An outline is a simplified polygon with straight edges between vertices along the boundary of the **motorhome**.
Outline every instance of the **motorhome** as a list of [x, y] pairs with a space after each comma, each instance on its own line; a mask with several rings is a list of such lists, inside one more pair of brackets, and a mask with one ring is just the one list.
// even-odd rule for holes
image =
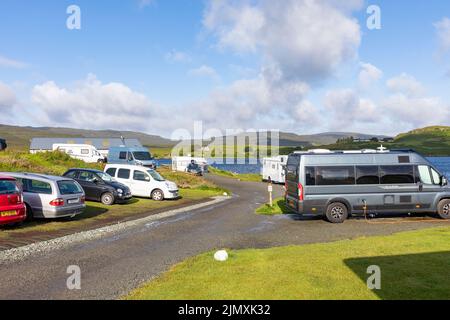
[[105, 163], [107, 160], [94, 146], [85, 144], [53, 144], [53, 151], [58, 151], [63, 152], [67, 154], [73, 158], [81, 160], [87, 163]]
[[121, 146], [117, 147], [113, 147], [109, 149], [108, 163], [113, 164], [124, 164], [142, 166], [155, 169], [157, 167], [157, 163], [153, 157], [148, 149], [144, 147], [134, 147]]
[[377, 150], [347, 151], [332, 151], [326, 150], [294, 153], [289, 156], [286, 167], [285, 200], [288, 207], [297, 213], [323, 215], [329, 221], [333, 223], [343, 223], [349, 216], [358, 214], [367, 215], [379, 213], [437, 213], [442, 219], [450, 219], [450, 189], [446, 177], [424, 157], [412, 150], [395, 150], [389, 151], [382, 147]]
[[203, 173], [208, 171], [208, 161], [204, 158], [200, 157], [182, 156], [175, 156], [177, 157], [172, 157], [172, 170], [174, 171], [185, 172], [188, 170], [188, 166], [192, 163], [199, 165]]
[[261, 173], [263, 181], [270, 181], [275, 183], [279, 183], [283, 184], [285, 181], [285, 166], [287, 162], [288, 156], [277, 156], [279, 157], [263, 158], [262, 163]]

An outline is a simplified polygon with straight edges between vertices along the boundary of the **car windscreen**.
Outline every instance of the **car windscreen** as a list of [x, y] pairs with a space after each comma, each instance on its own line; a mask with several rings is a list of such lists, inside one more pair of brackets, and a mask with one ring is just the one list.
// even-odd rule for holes
[[165, 181], [165, 180], [159, 173], [154, 170], [148, 170], [147, 172], [151, 175], [154, 180], [159, 181]]
[[61, 195], [81, 194], [83, 193], [83, 191], [79, 185], [76, 182], [68, 180], [63, 180], [65, 181], [59, 181], [57, 182]]
[[133, 155], [136, 160], [145, 161], [152, 160], [152, 157], [150, 153], [148, 152], [143, 151], [141, 152], [133, 152]]
[[103, 181], [108, 182], [113, 182], [114, 180], [109, 174], [101, 172], [98, 172], [97, 174]]
[[0, 180], [0, 195], [14, 194], [19, 192], [19, 190], [17, 186], [14, 181], [6, 180]]

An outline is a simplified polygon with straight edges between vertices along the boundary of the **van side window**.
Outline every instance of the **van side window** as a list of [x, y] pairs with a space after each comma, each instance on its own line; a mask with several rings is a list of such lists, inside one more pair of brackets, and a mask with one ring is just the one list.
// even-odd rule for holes
[[139, 181], [150, 181], [150, 180], [149, 176], [145, 173], [141, 171], [134, 171], [133, 178], [134, 180]]
[[127, 158], [127, 152], [123, 152], [123, 151], [119, 153], [119, 159], [124, 160], [128, 159]]
[[340, 166], [338, 167], [316, 167], [316, 172], [317, 185], [322, 185], [322, 186], [326, 185], [330, 186], [335, 185], [355, 185], [355, 168], [352, 166]]
[[441, 184], [440, 183], [440, 176], [438, 172], [436, 172], [433, 168], [429, 168], [431, 169], [431, 172], [434, 184], [437, 185]]
[[315, 167], [305, 167], [305, 173], [306, 177], [305, 182], [306, 180], [306, 186], [315, 186], [316, 184]]
[[298, 173], [300, 162], [300, 156], [296, 155], [292, 155], [294, 156], [289, 156], [288, 161], [286, 167], [286, 175], [288, 180], [298, 180]]
[[403, 166], [380, 166], [381, 184], [415, 184], [414, 173], [414, 166]]
[[119, 169], [118, 174], [118, 178], [125, 179], [129, 179], [130, 177], [130, 170], [128, 169]]
[[379, 170], [379, 166], [357, 166], [356, 169], [356, 181], [358, 185], [371, 185], [380, 184]]
[[428, 166], [420, 165], [417, 168], [418, 173], [419, 177], [419, 181], [418, 182], [429, 185], [433, 184], [433, 182], [431, 176], [430, 171]]
[[110, 175], [111, 177], [115, 177], [117, 169], [115, 168], [110, 168], [106, 170], [106, 173]]
[[89, 150], [87, 149], [81, 149], [81, 154], [84, 155], [89, 155]]

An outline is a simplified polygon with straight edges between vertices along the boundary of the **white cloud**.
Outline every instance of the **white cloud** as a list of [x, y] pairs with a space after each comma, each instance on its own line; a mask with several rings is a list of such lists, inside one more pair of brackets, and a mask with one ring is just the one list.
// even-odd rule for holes
[[10, 111], [17, 101], [16, 96], [12, 89], [4, 83], [0, 82], [0, 112], [6, 112]]
[[415, 128], [441, 124], [444, 125], [448, 125], [450, 117], [450, 105], [443, 102], [439, 97], [411, 97], [402, 93], [398, 93], [389, 97], [383, 102], [382, 111], [389, 115], [396, 125], [406, 124], [411, 128]]
[[0, 55], [0, 67], [13, 68], [18, 69], [22, 69], [27, 67], [27, 64], [23, 62], [11, 59]]
[[423, 94], [425, 90], [422, 84], [412, 76], [405, 73], [388, 80], [386, 84], [387, 84], [388, 89], [394, 93], [402, 93], [409, 96], [419, 96]]
[[189, 54], [186, 53], [181, 51], [173, 50], [165, 54], [165, 57], [166, 61], [173, 63], [177, 62], [181, 62], [184, 63], [189, 62], [192, 60]]
[[199, 67], [194, 69], [189, 70], [188, 74], [192, 76], [199, 77], [208, 77], [216, 81], [220, 79], [219, 75], [218, 74], [215, 69], [209, 66], [203, 65]]
[[52, 81], [46, 82], [33, 88], [31, 100], [35, 105], [39, 106], [41, 110], [51, 123], [75, 126], [82, 128], [102, 129], [107, 128], [128, 129], [132, 128], [137, 129], [144, 130], [148, 128], [149, 121], [155, 113], [155, 107], [148, 99], [145, 95], [134, 91], [125, 85], [120, 83], [111, 83], [103, 84], [93, 75], [89, 75], [87, 79], [80, 81], [74, 88], [67, 88], [61, 87]]
[[434, 24], [440, 44], [441, 50], [446, 51], [450, 50], [450, 19], [446, 17]]
[[141, 9], [146, 7], [150, 5], [155, 1], [153, 0], [139, 0], [138, 5], [140, 9], [141, 7]]
[[375, 103], [369, 99], [361, 98], [355, 90], [349, 89], [341, 89], [337, 90], [332, 90], [326, 93], [324, 101], [324, 107], [333, 114], [327, 116], [330, 128], [337, 129], [341, 131], [348, 131], [347, 127], [352, 125], [357, 122], [375, 122], [380, 120], [380, 113]]
[[240, 53], [251, 52], [261, 53], [265, 58], [268, 67], [283, 78], [290, 80], [295, 79], [305, 81], [321, 79], [330, 75], [342, 63], [354, 58], [360, 43], [361, 36], [358, 22], [350, 16], [347, 11], [336, 5], [336, 1], [286, 0], [281, 2], [265, 0], [247, 1], [219, 1], [211, 2], [204, 15], [204, 26], [218, 38], [218, 45], [223, 48], [230, 48]]
[[368, 88], [374, 83], [381, 79], [383, 75], [383, 72], [379, 69], [373, 65], [369, 63], [361, 63], [360, 66], [361, 69], [358, 78], [359, 86], [364, 89]]

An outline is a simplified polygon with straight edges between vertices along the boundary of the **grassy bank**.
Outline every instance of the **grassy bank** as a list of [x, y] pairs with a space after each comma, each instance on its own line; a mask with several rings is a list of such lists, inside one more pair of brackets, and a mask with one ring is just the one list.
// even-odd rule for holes
[[271, 215], [288, 214], [293, 212], [286, 206], [284, 198], [278, 198], [273, 200], [273, 204], [272, 208], [269, 204], [265, 204], [255, 210], [257, 214], [266, 215]]
[[261, 182], [262, 177], [258, 174], [251, 174], [253, 173], [245, 174], [234, 173], [232, 172], [223, 170], [215, 168], [210, 166], [209, 169], [210, 172], [216, 175], [235, 179], [242, 181], [255, 182]]
[[[175, 266], [167, 273], [129, 294], [126, 299], [290, 299], [450, 299], [450, 241], [450, 227], [444, 227], [396, 234], [389, 236], [383, 236], [341, 241], [331, 243], [284, 247], [261, 250], [251, 249], [247, 250], [231, 251], [229, 260], [225, 262], [215, 262], [212, 251], [187, 260]], [[375, 264], [381, 268], [381, 290], [368, 290], [366, 283], [368, 277], [367, 268]]]

